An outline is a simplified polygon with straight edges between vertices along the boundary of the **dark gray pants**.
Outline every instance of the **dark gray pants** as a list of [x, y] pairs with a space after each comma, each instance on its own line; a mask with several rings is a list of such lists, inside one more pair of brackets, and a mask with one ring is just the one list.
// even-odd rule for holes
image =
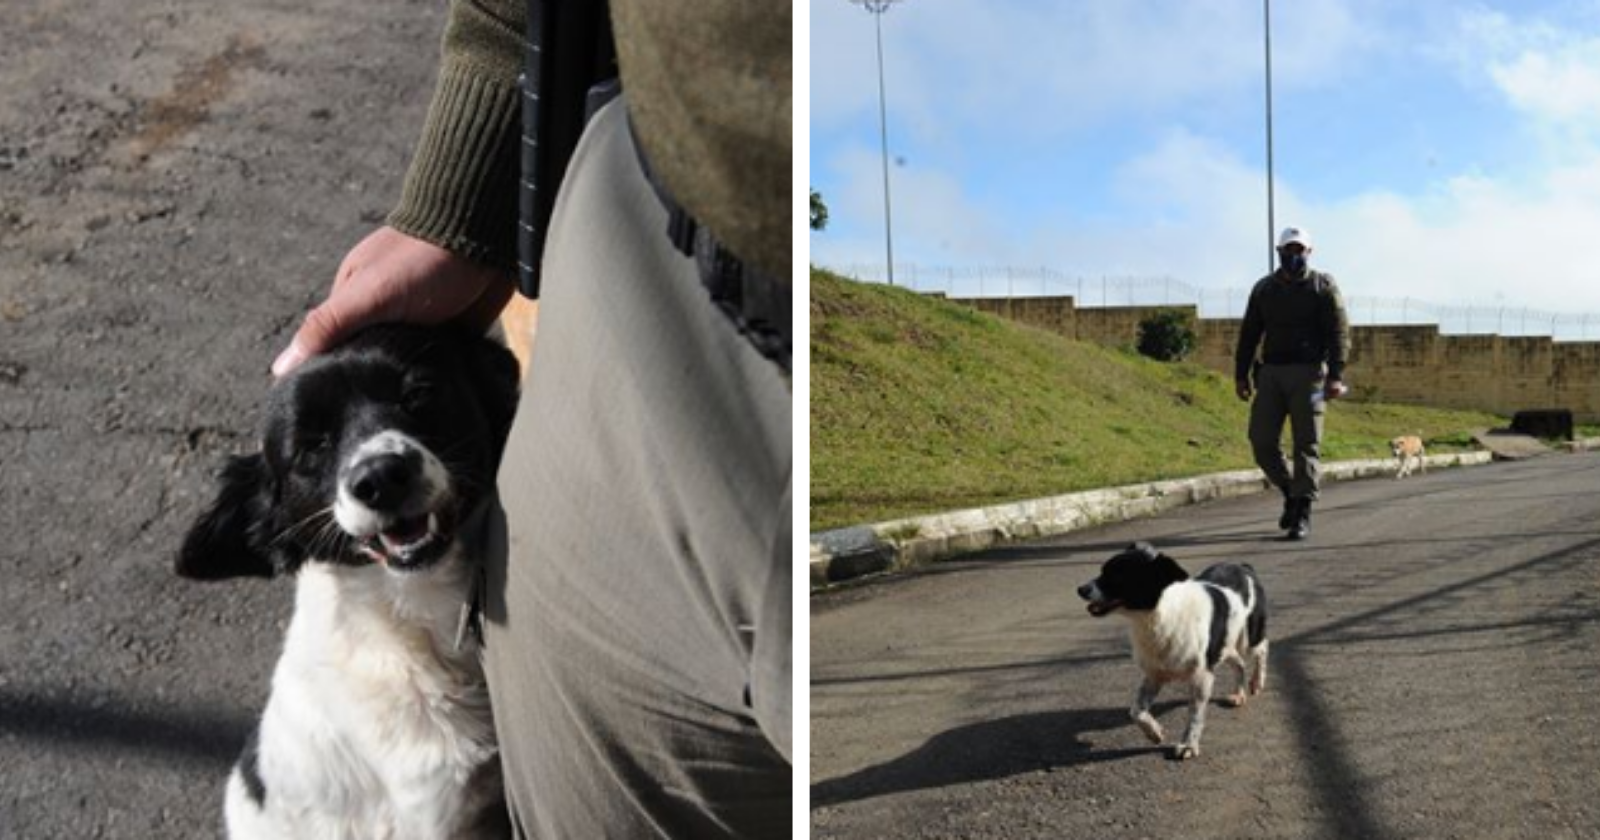
[[[1287, 365], [1264, 365], [1259, 368], [1255, 384], [1256, 394], [1250, 410], [1249, 436], [1255, 460], [1271, 483], [1292, 498], [1318, 499], [1320, 483], [1320, 443], [1322, 438], [1325, 406], [1323, 395], [1323, 367], [1318, 364], [1291, 364]], [[1281, 447], [1282, 431], [1286, 417], [1290, 421], [1294, 468], [1292, 475]]]
[[596, 115], [570, 165], [547, 242], [540, 316], [528, 379], [499, 477], [503, 516], [492, 517], [485, 617], [486, 661], [510, 804], [521, 836], [542, 838], [785, 837], [790, 833], [791, 394], [781, 371], [756, 353], [710, 302], [691, 260], [674, 251], [665, 233], [668, 217], [639, 170], [620, 99]]

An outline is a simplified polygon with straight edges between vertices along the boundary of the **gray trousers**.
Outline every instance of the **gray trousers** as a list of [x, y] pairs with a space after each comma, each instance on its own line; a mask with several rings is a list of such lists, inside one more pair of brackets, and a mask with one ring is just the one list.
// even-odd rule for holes
[[[1249, 435], [1255, 461], [1270, 482], [1289, 497], [1316, 500], [1319, 494], [1320, 480], [1320, 446], [1323, 430], [1325, 403], [1322, 392], [1324, 372], [1320, 364], [1261, 365], [1256, 377], [1256, 394], [1250, 410]], [[1291, 474], [1280, 444], [1285, 418], [1290, 421], [1294, 468]]]
[[786, 377], [750, 347], [711, 303], [691, 260], [674, 251], [666, 235], [667, 215], [640, 172], [620, 99], [595, 115], [569, 167], [547, 242], [539, 323], [523, 395], [499, 476], [500, 514], [491, 517], [484, 628], [486, 665], [517, 836], [543, 838], [786, 837], [791, 826], [791, 395]]

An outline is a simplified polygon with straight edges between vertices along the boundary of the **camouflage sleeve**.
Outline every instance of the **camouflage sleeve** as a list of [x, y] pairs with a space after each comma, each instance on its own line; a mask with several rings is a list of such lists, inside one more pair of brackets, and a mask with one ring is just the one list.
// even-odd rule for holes
[[1327, 314], [1325, 320], [1325, 345], [1328, 349], [1328, 378], [1342, 380], [1345, 366], [1351, 348], [1351, 334], [1348, 317], [1342, 294], [1330, 274], [1326, 279]]
[[1259, 282], [1251, 291], [1241, 326], [1235, 361], [1235, 382], [1248, 381], [1251, 367], [1255, 359], [1257, 349], [1264, 331], [1264, 321], [1258, 300]]

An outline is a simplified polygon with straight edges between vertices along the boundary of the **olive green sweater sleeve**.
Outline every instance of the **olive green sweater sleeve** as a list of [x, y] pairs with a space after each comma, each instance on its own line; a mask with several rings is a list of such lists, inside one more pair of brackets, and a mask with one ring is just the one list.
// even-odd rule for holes
[[517, 81], [524, 53], [525, 0], [453, 0], [444, 37], [438, 78], [420, 140], [405, 179], [401, 200], [386, 221], [391, 227], [477, 261], [510, 269], [515, 264], [520, 123], [520, 105]]

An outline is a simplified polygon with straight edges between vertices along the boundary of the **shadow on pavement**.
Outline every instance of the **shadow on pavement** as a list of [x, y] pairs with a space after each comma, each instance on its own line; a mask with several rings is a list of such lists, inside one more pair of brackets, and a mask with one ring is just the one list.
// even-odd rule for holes
[[1344, 739], [1321, 692], [1293, 646], [1276, 646], [1274, 666], [1275, 688], [1286, 697], [1288, 708], [1292, 709], [1291, 721], [1298, 733], [1297, 742], [1302, 745], [1300, 758], [1311, 774], [1314, 791], [1334, 825], [1330, 836], [1348, 838], [1377, 838], [1394, 836], [1376, 817], [1374, 807], [1364, 794], [1369, 782], [1354, 764], [1351, 746]]
[[[1374, 807], [1364, 794], [1371, 783], [1355, 765], [1352, 747], [1341, 732], [1337, 720], [1305, 663], [1310, 648], [1320, 643], [1337, 642], [1349, 631], [1365, 632], [1387, 618], [1407, 616], [1443, 602], [1470, 600], [1474, 593], [1525, 573], [1546, 571], [1550, 567], [1573, 567], [1591, 562], [1593, 552], [1600, 548], [1600, 539], [1591, 539], [1505, 568], [1493, 570], [1410, 598], [1405, 598], [1274, 641], [1274, 687], [1285, 696], [1292, 726], [1297, 730], [1297, 741], [1306, 746], [1302, 759], [1314, 779], [1313, 791], [1335, 822], [1334, 837], [1386, 837], [1394, 834], [1377, 820]], [[1390, 634], [1396, 638], [1429, 638], [1483, 631], [1484, 627], [1466, 627], [1431, 631], [1403, 631]], [[1594, 620], [1594, 613], [1561, 618], [1548, 624], [1571, 624]], [[1536, 620], [1515, 623], [1522, 626], [1547, 624]]]
[[934, 669], [844, 677], [813, 676], [810, 682], [811, 687], [850, 685], [938, 678], [985, 673], [1000, 673], [1034, 669], [1054, 670], [1098, 664], [1108, 662], [1125, 662], [1129, 657], [1125, 654], [1101, 654], [1097, 655], [1066, 657], [1015, 663], [959, 668]]
[[96, 752], [118, 749], [165, 761], [199, 761], [215, 765], [220, 775], [232, 766], [255, 722], [252, 715], [208, 712], [140, 712], [118, 707], [114, 699], [98, 709], [74, 699], [48, 699], [0, 691], [0, 735], [38, 743], [48, 750], [53, 745], [78, 745]]
[[1001, 779], [1028, 773], [1161, 753], [1160, 746], [1112, 749], [1098, 748], [1083, 739], [1084, 734], [1129, 728], [1128, 711], [1120, 709], [1074, 710], [1027, 714], [969, 725], [938, 734], [912, 752], [888, 762], [812, 785], [810, 807], [815, 808], [863, 800], [884, 795]]

